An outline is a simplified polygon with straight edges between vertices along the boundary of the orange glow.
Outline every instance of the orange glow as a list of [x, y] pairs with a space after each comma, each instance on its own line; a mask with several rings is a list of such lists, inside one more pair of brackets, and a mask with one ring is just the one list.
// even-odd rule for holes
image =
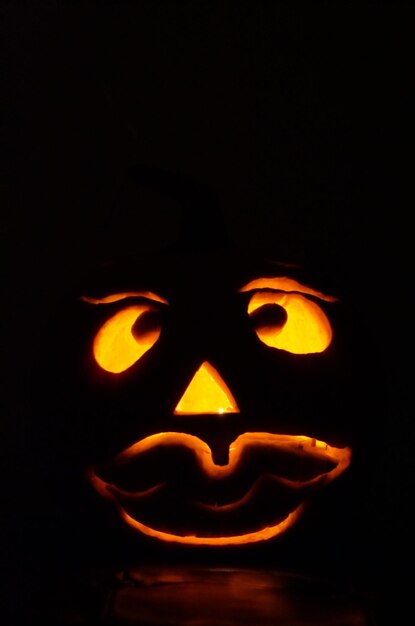
[[93, 354], [98, 364], [105, 370], [112, 373], [119, 373], [124, 371], [130, 367], [135, 363], [152, 347], [159, 337], [161, 330], [157, 329], [145, 333], [141, 338], [133, 335], [132, 330], [133, 326], [141, 315], [151, 310], [150, 305], [146, 304], [140, 304], [125, 308], [113, 315], [100, 329], [95, 337], [93, 344]]
[[216, 478], [227, 476], [234, 472], [243, 451], [248, 445], [263, 446], [271, 446], [276, 449], [283, 449], [295, 452], [300, 451], [310, 456], [318, 458], [327, 458], [337, 463], [336, 467], [329, 473], [331, 481], [343, 472], [350, 463], [351, 457], [351, 451], [349, 447], [341, 448], [333, 447], [322, 441], [307, 436], [297, 435], [284, 435], [261, 432], [248, 432], [241, 434], [229, 447], [229, 462], [225, 465], [218, 465], [214, 463], [211, 450], [207, 443], [195, 436], [185, 433], [165, 432], [151, 435], [137, 442], [120, 453], [115, 459], [117, 463], [121, 463], [156, 446], [166, 446], [181, 445], [194, 451], [200, 465], [205, 473]]
[[226, 384], [216, 369], [205, 360], [196, 372], [175, 409], [173, 413], [177, 415], [196, 414], [210, 414], [239, 413], [239, 409], [233, 396]]
[[333, 302], [337, 301], [336, 297], [323, 294], [323, 293], [312, 288], [304, 285], [293, 279], [286, 277], [267, 277], [263, 278], [259, 278], [249, 282], [248, 284], [242, 287], [239, 291], [244, 292], [263, 289], [273, 289], [288, 292], [298, 292], [314, 296], [322, 300]]
[[270, 327], [256, 328], [255, 332], [261, 341], [271, 347], [286, 350], [295, 354], [319, 353], [325, 350], [331, 342], [332, 334], [330, 322], [321, 308], [313, 301], [297, 293], [289, 293], [262, 291], [253, 294], [248, 306], [248, 314], [251, 314], [262, 306], [269, 304], [276, 304], [284, 308], [287, 314], [287, 320], [282, 327], [274, 328]]
[[304, 507], [301, 505], [281, 522], [274, 526], [263, 528], [262, 530], [237, 536], [212, 537], [181, 536], [155, 530], [135, 520], [122, 509], [121, 514], [122, 518], [131, 526], [137, 530], [147, 535], [163, 541], [184, 544], [214, 546], [236, 545], [247, 544], [270, 539], [279, 535], [284, 532], [296, 522]]
[[105, 296], [101, 298], [94, 298], [86, 296], [82, 296], [80, 299], [91, 304], [106, 304], [115, 302], [123, 299], [135, 297], [141, 297], [156, 301], [162, 303], [167, 304], [167, 301], [163, 298], [152, 292], [148, 291], [135, 291], [131, 292], [122, 292]]
[[[218, 465], [214, 463], [211, 450], [207, 444], [197, 437], [186, 433], [166, 432], [152, 435], [137, 442], [119, 454], [114, 461], [119, 468], [130, 460], [154, 448], [177, 446], [182, 446], [192, 450], [204, 474], [219, 483], [225, 478], [238, 473], [241, 469], [243, 452], [248, 447], [258, 448], [262, 446], [294, 455], [299, 455], [300, 464], [304, 458], [311, 457], [319, 461], [332, 463], [332, 469], [303, 480], [296, 480], [275, 476], [275, 480], [280, 482], [294, 492], [304, 494], [306, 489], [319, 485], [326, 485], [344, 472], [351, 462], [351, 448], [337, 448], [310, 437], [273, 434], [261, 432], [243, 433], [231, 445], [229, 451], [229, 461], [227, 465]], [[304, 502], [296, 505], [276, 524], [267, 524], [255, 531], [243, 532], [237, 535], [199, 536], [196, 531], [191, 534], [179, 534], [175, 532], [162, 531], [141, 522], [131, 516], [120, 502], [123, 496], [129, 495], [132, 499], [145, 498], [159, 489], [159, 484], [139, 493], [129, 493], [100, 478], [93, 469], [89, 469], [89, 481], [101, 495], [116, 501], [121, 516], [130, 526], [143, 533], [163, 541], [194, 545], [205, 545], [210, 546], [246, 544], [270, 539], [284, 532], [297, 521], [304, 509]], [[211, 506], [210, 509], [222, 514], [233, 507], [231, 503], [219, 507]], [[249, 497], [249, 492], [244, 499], [244, 504]], [[262, 511], [258, 511], [259, 518]]]

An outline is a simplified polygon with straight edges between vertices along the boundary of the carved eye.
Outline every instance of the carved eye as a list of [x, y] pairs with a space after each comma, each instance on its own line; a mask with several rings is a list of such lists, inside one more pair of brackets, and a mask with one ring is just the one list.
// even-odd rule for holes
[[139, 360], [157, 341], [161, 332], [161, 321], [159, 312], [148, 304], [141, 304], [127, 307], [119, 311], [106, 321], [95, 336], [93, 343], [93, 351], [94, 357], [100, 367], [111, 373], [119, 373], [125, 371]]
[[322, 352], [330, 345], [332, 338], [332, 330], [329, 320], [320, 306], [312, 300], [300, 294], [265, 291], [259, 291], [253, 295], [248, 304], [248, 313], [253, 323], [255, 332], [260, 340], [267, 346], [288, 351], [295, 354], [305, 354]]

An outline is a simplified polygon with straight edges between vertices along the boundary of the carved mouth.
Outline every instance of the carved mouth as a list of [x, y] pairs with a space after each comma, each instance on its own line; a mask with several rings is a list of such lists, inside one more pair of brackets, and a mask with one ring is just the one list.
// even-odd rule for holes
[[191, 544], [222, 545], [249, 543], [277, 536], [294, 524], [302, 513], [305, 503], [315, 491], [338, 477], [350, 464], [351, 448], [338, 448], [306, 436], [279, 435], [267, 433], [243, 433], [230, 445], [228, 462], [220, 466], [213, 461], [211, 449], [202, 439], [186, 433], [164, 432], [146, 437], [123, 451], [105, 466], [88, 468], [88, 479], [100, 494], [115, 501], [123, 519], [131, 526], [143, 533], [167, 541]]

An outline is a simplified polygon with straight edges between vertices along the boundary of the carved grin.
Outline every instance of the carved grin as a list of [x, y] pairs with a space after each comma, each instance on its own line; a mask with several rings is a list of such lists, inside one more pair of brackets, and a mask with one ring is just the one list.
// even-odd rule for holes
[[165, 541], [189, 544], [222, 545], [251, 543], [277, 536], [294, 524], [302, 513], [306, 501], [315, 491], [338, 477], [350, 465], [351, 451], [349, 447], [337, 448], [310, 437], [259, 433], [243, 433], [230, 445], [228, 462], [223, 465], [214, 464], [210, 447], [202, 439], [186, 433], [166, 432], [146, 437], [123, 451], [105, 466], [88, 468], [88, 478], [99, 494], [114, 500], [123, 519], [132, 527], [143, 533]]

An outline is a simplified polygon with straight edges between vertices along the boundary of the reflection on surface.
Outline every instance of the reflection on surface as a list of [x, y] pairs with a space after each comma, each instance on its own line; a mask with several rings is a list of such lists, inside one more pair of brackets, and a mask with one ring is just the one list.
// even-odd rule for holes
[[232, 626], [236, 625], [263, 626], [370, 626], [363, 609], [358, 600], [344, 592], [333, 589], [326, 584], [315, 580], [278, 572], [251, 569], [215, 568], [158, 567], [143, 568], [137, 567], [122, 576], [124, 584], [113, 595], [108, 607], [110, 623], [115, 625], [130, 624], [152, 626]]

